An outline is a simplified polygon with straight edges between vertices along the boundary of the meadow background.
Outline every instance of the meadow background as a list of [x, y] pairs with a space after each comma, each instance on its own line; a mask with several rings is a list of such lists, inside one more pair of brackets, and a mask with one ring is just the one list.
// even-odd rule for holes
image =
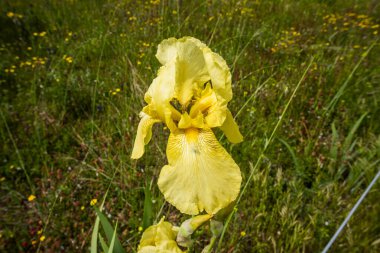
[[[229, 106], [239, 125], [244, 138], [244, 143], [232, 145], [216, 130], [216, 135], [241, 168], [244, 185], [261, 153], [263, 158], [255, 169], [222, 243], [221, 252], [318, 252], [322, 250], [379, 169], [380, 153], [380, 51], [379, 43], [380, 3], [374, 0], [356, 1], [352, 0], [204, 1], [93, 1], [57, 0], [14, 1], [2, 0], [0, 4], [0, 227], [0, 252], [88, 252], [96, 214], [91, 204], [99, 205], [107, 192], [104, 212], [113, 223], [118, 222], [118, 235], [127, 252], [135, 252], [142, 233], [145, 192], [149, 195], [150, 223], [159, 220], [162, 215], [176, 224], [186, 218], [165, 201], [156, 184], [160, 168], [166, 164], [165, 149], [169, 131], [158, 125], [154, 127], [154, 135], [142, 159], [133, 162], [130, 155], [139, 119], [138, 114], [144, 105], [143, 96], [159, 68], [155, 55], [158, 43], [169, 37], [192, 36], [198, 38], [223, 57], [231, 68], [234, 97]], [[378, 181], [333, 246], [331, 252], [380, 252], [380, 185]], [[194, 253], [208, 243], [210, 232], [206, 225], [195, 237]], [[263, 150], [279, 119], [280, 123], [271, 143]], [[300, 85], [282, 118], [281, 116], [293, 92], [300, 81]]]

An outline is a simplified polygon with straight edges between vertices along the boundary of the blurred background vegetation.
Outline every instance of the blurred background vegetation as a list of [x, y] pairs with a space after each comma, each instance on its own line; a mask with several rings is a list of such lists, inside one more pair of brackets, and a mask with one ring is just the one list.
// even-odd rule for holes
[[[255, 164], [293, 91], [312, 58], [313, 62], [288, 109], [260, 165], [255, 171], [226, 235], [221, 252], [317, 252], [322, 250], [379, 169], [380, 153], [380, 50], [379, 46], [380, 2], [373, 0], [335, 0], [217, 1], [180, 1], [166, 0], [136, 1], [43, 1], [2, 0], [0, 4], [0, 194], [0, 252], [88, 252], [92, 228], [96, 216], [91, 204], [99, 205], [108, 189], [104, 212], [114, 224], [118, 219], [119, 238], [127, 252], [135, 252], [142, 233], [144, 200], [144, 189], [149, 189], [151, 196], [153, 222], [165, 215], [167, 220], [177, 224], [184, 218], [176, 209], [165, 202], [156, 184], [160, 168], [166, 164], [165, 149], [169, 131], [160, 126], [154, 126], [154, 135], [142, 159], [132, 162], [130, 154], [139, 119], [138, 114], [144, 105], [143, 96], [160, 66], [154, 55], [158, 44], [167, 37], [193, 36], [201, 40], [226, 60], [232, 71], [234, 97], [229, 106], [236, 118], [246, 141], [233, 146], [216, 130], [217, 135], [240, 167], [245, 184], [250, 171], [250, 164]], [[380, 220], [379, 183], [377, 183], [333, 246], [332, 252], [380, 252]], [[207, 226], [196, 235], [195, 253], [208, 243], [210, 232]]]

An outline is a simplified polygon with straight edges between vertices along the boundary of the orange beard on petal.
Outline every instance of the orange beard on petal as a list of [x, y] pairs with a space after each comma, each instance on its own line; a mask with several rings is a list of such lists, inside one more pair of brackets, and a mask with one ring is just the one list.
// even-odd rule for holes
[[190, 143], [197, 142], [198, 140], [199, 133], [199, 129], [195, 128], [187, 128], [189, 129], [185, 129], [185, 134], [187, 142]]

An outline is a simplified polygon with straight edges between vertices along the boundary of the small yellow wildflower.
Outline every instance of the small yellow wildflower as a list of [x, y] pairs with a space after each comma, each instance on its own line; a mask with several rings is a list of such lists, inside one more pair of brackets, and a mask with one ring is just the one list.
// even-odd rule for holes
[[90, 201], [90, 205], [93, 206], [97, 203], [97, 199], [93, 199]]
[[246, 236], [246, 232], [245, 231], [241, 231], [240, 236], [241, 234], [241, 238], [242, 237]]
[[67, 63], [72, 63], [73, 62], [73, 58], [70, 56], [68, 56], [64, 55], [63, 58]]
[[37, 233], [38, 235], [42, 234], [43, 230], [43, 229], [39, 230]]
[[43, 234], [40, 238], [40, 241], [43, 242], [46, 238]]
[[44, 37], [46, 34], [46, 32], [42, 32], [38, 35], [41, 37]]
[[32, 194], [32, 196], [31, 194], [28, 198], [28, 201], [31, 202], [35, 200], [36, 198], [36, 196]]
[[8, 11], [7, 16], [10, 18], [14, 17], [15, 14], [13, 12], [9, 12]]
[[143, 227], [139, 226], [138, 229], [139, 232], [143, 231]]
[[27, 47], [27, 50], [30, 51], [32, 50], [32, 47]]
[[86, 208], [84, 206], [81, 206], [81, 211], [82, 211]]
[[112, 93], [112, 95], [116, 95], [117, 94], [114, 90]]
[[114, 91], [119, 92], [122, 90], [120, 88], [115, 88], [117, 89]]
[[39, 33], [35, 32], [34, 31], [33, 36], [38, 36], [38, 34]]
[[33, 245], [37, 244], [37, 241], [36, 240], [32, 240], [31, 244], [32, 242], [32, 246]]

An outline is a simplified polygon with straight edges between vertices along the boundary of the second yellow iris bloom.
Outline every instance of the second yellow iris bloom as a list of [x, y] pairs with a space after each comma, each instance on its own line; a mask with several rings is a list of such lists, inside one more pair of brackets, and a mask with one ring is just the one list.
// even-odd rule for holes
[[193, 37], [186, 37], [179, 39], [171, 38], [163, 41], [159, 46], [156, 56], [162, 65], [144, 97], [147, 104], [140, 114], [141, 120], [138, 127], [137, 134], [131, 157], [136, 160], [144, 154], [144, 147], [151, 139], [153, 123], [164, 122], [170, 130], [170, 134], [166, 151], [169, 163], [162, 168], [158, 181], [158, 185], [166, 200], [173, 205], [183, 213], [195, 215], [205, 210], [208, 214], [214, 214], [235, 200], [240, 190], [241, 178], [240, 169], [228, 153], [217, 140], [211, 128], [219, 127], [230, 141], [234, 143], [242, 142], [243, 138], [236, 123], [226, 104], [232, 99], [231, 76], [228, 66], [221, 56], [213, 52], [203, 43]]

